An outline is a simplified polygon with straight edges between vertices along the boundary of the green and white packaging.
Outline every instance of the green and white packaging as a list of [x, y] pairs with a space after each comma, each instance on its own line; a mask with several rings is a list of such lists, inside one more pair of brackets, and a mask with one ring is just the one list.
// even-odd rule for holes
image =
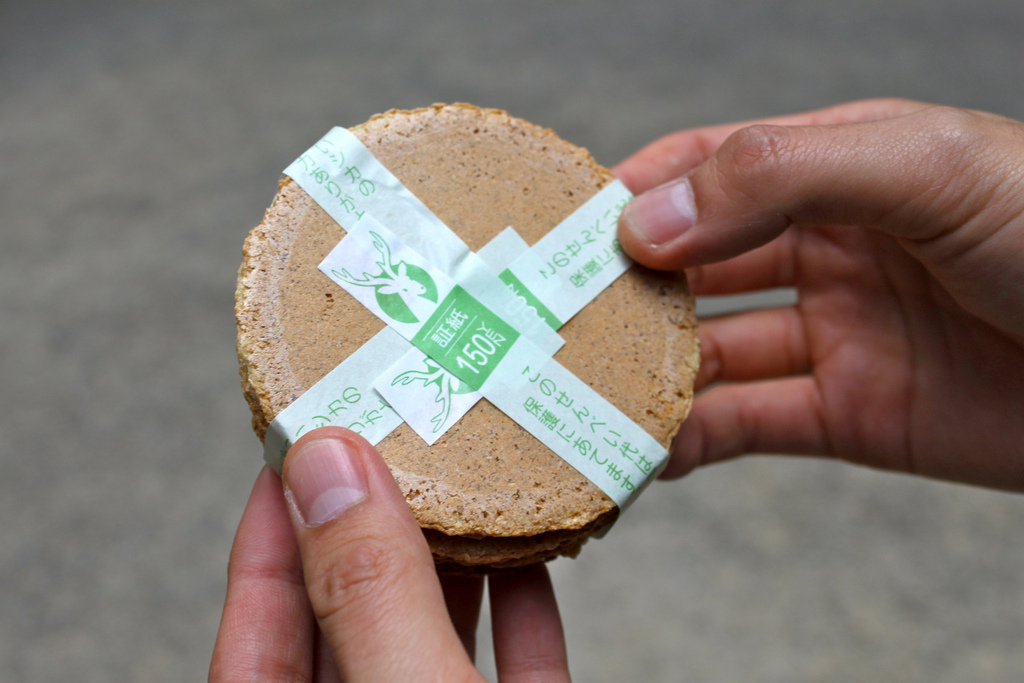
[[319, 266], [323, 272], [387, 323], [387, 327], [278, 415], [269, 427], [264, 458], [279, 469], [289, 445], [305, 431], [329, 423], [352, 428], [376, 444], [404, 421], [431, 445], [483, 396], [588, 478], [624, 509], [663, 467], [668, 455], [661, 445], [552, 357], [564, 342], [555, 331], [592, 300], [630, 266], [615, 237], [617, 218], [630, 195], [621, 182], [610, 183], [531, 248], [509, 227], [476, 255], [346, 129], [336, 127], [285, 171], [349, 233]]

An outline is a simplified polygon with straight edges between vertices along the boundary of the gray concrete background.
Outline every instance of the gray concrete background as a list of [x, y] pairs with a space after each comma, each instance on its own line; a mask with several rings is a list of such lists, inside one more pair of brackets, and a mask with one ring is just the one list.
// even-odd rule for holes
[[[261, 459], [235, 371], [232, 293], [243, 240], [273, 196], [279, 171], [333, 124], [352, 125], [383, 109], [459, 100], [500, 108], [554, 129], [610, 165], [658, 135], [689, 126], [802, 110], [862, 97], [897, 95], [1024, 116], [1024, 5], [1017, 0], [809, 1], [504, 3], [460, 2], [40, 3], [0, 2], [0, 681], [195, 681], [205, 677], [222, 603], [229, 543]], [[553, 564], [577, 681], [1024, 681], [1024, 498], [819, 462], [784, 458], [750, 458], [653, 487], [607, 538], [588, 547], [580, 559]]]

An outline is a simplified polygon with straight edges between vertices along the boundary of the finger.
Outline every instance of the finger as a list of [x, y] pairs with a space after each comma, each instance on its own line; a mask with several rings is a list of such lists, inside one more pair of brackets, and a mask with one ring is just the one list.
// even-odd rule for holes
[[754, 383], [720, 385], [701, 394], [695, 400], [689, 416], [682, 425], [673, 443], [668, 466], [660, 477], [669, 479], [683, 476], [697, 467], [750, 453], [803, 454], [828, 455], [828, 442], [821, 414], [821, 401], [813, 378], [802, 376]]
[[476, 635], [483, 594], [484, 578], [480, 576], [443, 575], [439, 577], [449, 615], [457, 633], [471, 660], [475, 660], [476, 642]]
[[802, 316], [794, 307], [773, 309], [766, 309], [702, 320], [700, 330], [701, 363], [695, 383], [696, 391], [716, 381], [752, 381], [793, 375], [808, 372], [812, 365]]
[[307, 592], [322, 633], [330, 645], [343, 680], [462, 680], [477, 675], [450, 620], [427, 543], [386, 464], [365, 439], [348, 430], [328, 426], [305, 435], [290, 449], [284, 465], [285, 490], [303, 563]]
[[[1017, 130], [992, 117], [949, 108], [933, 107], [899, 117], [866, 123], [825, 126], [755, 126], [736, 131], [710, 158], [685, 177], [641, 195], [626, 206], [619, 224], [622, 247], [645, 266], [662, 269], [676, 269], [728, 259], [771, 241], [791, 225], [871, 225], [906, 241], [926, 243], [951, 234], [932, 255], [956, 258], [985, 236], [955, 228], [990, 211], [1009, 210], [1005, 203], [990, 202], [1004, 174], [993, 172], [994, 157], [1002, 154]], [[980, 220], [979, 231], [991, 223]]]
[[545, 565], [537, 564], [506, 573], [492, 574], [488, 580], [492, 614], [492, 622], [496, 667], [500, 683], [540, 683], [570, 681], [563, 630], [551, 582]]
[[693, 293], [700, 296], [728, 295], [782, 287], [794, 287], [797, 283], [798, 271], [797, 241], [799, 232], [787, 231], [767, 244], [725, 261], [686, 268], [687, 281]]
[[257, 480], [237, 531], [229, 562], [227, 596], [209, 675], [211, 683], [242, 680], [284, 680], [307, 681], [312, 677], [315, 625], [303, 581], [298, 549], [277, 474], [265, 467]]
[[823, 125], [878, 120], [906, 114], [929, 106], [923, 103], [894, 99], [880, 99], [854, 102], [816, 111], [681, 131], [665, 136], [643, 148], [616, 166], [612, 170], [634, 194], [639, 194], [683, 175], [710, 158], [726, 139], [738, 130], [757, 124], [790, 125]]

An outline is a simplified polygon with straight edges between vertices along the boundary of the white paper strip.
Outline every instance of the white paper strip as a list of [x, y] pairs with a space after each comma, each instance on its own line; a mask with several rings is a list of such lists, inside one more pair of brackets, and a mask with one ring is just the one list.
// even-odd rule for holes
[[370, 153], [362, 143], [347, 129], [336, 126], [304, 154], [285, 169], [284, 173], [294, 180], [340, 225], [347, 230], [367, 212], [394, 229], [403, 241], [444, 272], [453, 274], [459, 261], [469, 250], [463, 241], [456, 235]]
[[615, 181], [604, 188], [512, 263], [508, 269], [563, 325], [627, 270], [632, 262], [623, 254], [616, 235], [619, 214], [632, 196], [620, 181]]
[[507, 227], [480, 250], [477, 254], [491, 272], [497, 274], [504, 270], [519, 257], [529, 250], [529, 246], [523, 238], [511, 227]]
[[552, 358], [540, 365], [525, 355], [510, 353], [481, 389], [481, 393], [498, 408], [565, 460], [610, 497], [624, 510], [667, 464], [668, 452], [656, 440], [578, 378]]

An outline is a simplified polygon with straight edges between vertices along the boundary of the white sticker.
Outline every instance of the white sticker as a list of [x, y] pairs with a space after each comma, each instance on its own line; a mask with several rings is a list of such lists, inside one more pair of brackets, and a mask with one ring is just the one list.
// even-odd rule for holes
[[377, 378], [373, 386], [422, 439], [429, 445], [433, 445], [448, 429], [459, 421], [481, 398], [481, 394], [430, 358], [421, 350], [410, 345], [410, 350]]
[[[412, 340], [434, 309], [456, 286], [489, 311], [496, 306], [498, 315], [511, 321], [517, 331], [544, 345], [542, 349], [549, 355], [565, 343], [546, 322], [522, 307], [521, 302], [497, 277], [484, 259], [475, 254], [461, 260], [458, 272], [461, 280], [457, 282], [431, 264], [372, 217], [367, 214], [357, 222], [319, 266], [322, 271], [408, 340]], [[425, 385], [426, 376], [415, 374], [430, 365], [424, 352], [410, 351], [394, 373], [373, 385], [391, 403], [402, 417], [425, 441], [432, 444], [479, 400], [478, 384], [470, 389], [444, 369], [433, 369], [435, 384]], [[446, 336], [460, 332], [460, 320], [457, 313], [440, 321], [431, 334], [438, 345], [448, 343]], [[495, 250], [504, 246], [520, 254], [522, 239], [506, 230], [497, 237], [498, 245], [491, 250], [491, 262], [500, 260]], [[428, 393], [436, 386], [442, 390], [439, 396]], [[389, 359], [380, 367], [387, 368], [397, 359]], [[439, 408], [445, 408], [439, 422]]]
[[377, 316], [407, 339], [411, 339], [434, 311], [439, 301], [449, 294], [454, 284], [449, 277], [440, 278], [428, 271], [429, 262], [372, 217], [367, 214], [357, 223], [319, 265], [320, 270]]

